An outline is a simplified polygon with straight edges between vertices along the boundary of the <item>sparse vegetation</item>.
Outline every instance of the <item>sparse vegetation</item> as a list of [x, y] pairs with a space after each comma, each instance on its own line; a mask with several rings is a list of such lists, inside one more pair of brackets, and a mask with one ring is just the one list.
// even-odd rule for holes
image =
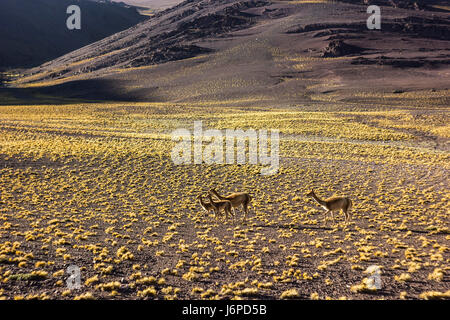
[[[46, 298], [75, 299], [114, 299], [137, 298], [148, 299], [303, 298], [421, 298], [447, 298], [449, 265], [448, 184], [449, 154], [421, 142], [420, 131], [444, 139], [447, 131], [433, 130], [446, 124], [445, 114], [408, 118], [409, 110], [366, 112], [348, 111], [318, 112], [297, 110], [239, 109], [239, 116], [235, 116], [237, 107], [198, 107], [186, 104], [173, 107], [167, 104], [128, 104], [124, 103], [40, 106], [5, 106], [0, 108], [0, 275], [3, 297], [10, 299]], [[171, 130], [181, 127], [189, 128], [196, 119], [202, 119], [207, 128], [279, 128], [281, 132], [281, 168], [277, 175], [261, 177], [258, 166], [244, 165], [207, 165], [175, 166], [170, 159]], [[224, 192], [247, 191], [252, 195], [252, 208], [245, 223], [219, 222], [201, 208], [195, 197], [218, 185]], [[322, 195], [346, 194], [354, 201], [351, 221], [346, 227], [342, 216], [337, 214], [335, 223], [325, 225], [326, 214], [305, 196], [314, 186]], [[66, 290], [64, 270], [68, 264], [77, 264], [81, 269], [83, 282], [80, 290]], [[368, 290], [364, 269], [375, 264], [383, 267], [383, 290]]]

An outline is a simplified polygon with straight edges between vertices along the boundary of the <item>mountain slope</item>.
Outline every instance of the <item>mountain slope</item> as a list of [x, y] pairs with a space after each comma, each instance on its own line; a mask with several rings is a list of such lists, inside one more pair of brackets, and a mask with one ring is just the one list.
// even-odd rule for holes
[[134, 6], [145, 7], [157, 10], [166, 9], [178, 4], [184, 0], [114, 0], [114, 2], [123, 2]]
[[[50, 60], [132, 26], [139, 22], [144, 20], [144, 16], [139, 15], [135, 9], [123, 5], [101, 1], [82, 0], [75, 2], [71, 0], [1, 0], [0, 5], [0, 67], [21, 67], [38, 65], [46, 61]], [[67, 7], [73, 4], [80, 6], [82, 26], [81, 30], [67, 30], [66, 21], [69, 16], [66, 12]]]
[[448, 89], [450, 85], [450, 19], [446, 12], [398, 8], [391, 6], [382, 6], [382, 30], [367, 30], [367, 5], [332, 2], [289, 1], [189, 0], [155, 15], [148, 20], [131, 28], [54, 60], [39, 67], [28, 70], [10, 85], [32, 88], [50, 94], [57, 93], [66, 97], [158, 101], [247, 101], [254, 103], [269, 101], [288, 104], [319, 100], [324, 101], [356, 99], [354, 92], [373, 91], [386, 92], [431, 89]]
[[392, 6], [396, 8], [402, 8], [418, 10], [428, 9], [429, 10], [436, 6], [442, 6], [449, 3], [445, 0], [342, 0], [340, 1], [354, 4], [371, 5], [388, 6]]

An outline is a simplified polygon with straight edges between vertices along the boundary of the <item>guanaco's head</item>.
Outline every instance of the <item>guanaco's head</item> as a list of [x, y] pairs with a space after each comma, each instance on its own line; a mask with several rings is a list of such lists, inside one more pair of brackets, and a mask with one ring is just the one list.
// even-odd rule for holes
[[315, 193], [313, 189], [307, 194], [308, 197], [312, 197], [316, 194]]
[[209, 194], [217, 194], [217, 192], [214, 188], [209, 190]]

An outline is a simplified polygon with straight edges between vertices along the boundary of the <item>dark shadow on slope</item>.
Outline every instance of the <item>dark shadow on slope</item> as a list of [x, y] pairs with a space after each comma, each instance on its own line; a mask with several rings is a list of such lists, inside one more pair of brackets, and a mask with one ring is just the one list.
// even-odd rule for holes
[[137, 88], [134, 83], [124, 80], [117, 80], [93, 79], [91, 80], [84, 80], [72, 81], [56, 85], [43, 87], [15, 88], [0, 87], [0, 105], [23, 104], [31, 105], [48, 104], [52, 104], [90, 102], [113, 101], [136, 101], [157, 102], [165, 100], [161, 97], [157, 97], [155, 93], [157, 88]]
[[[111, 35], [129, 28], [147, 19], [148, 17], [140, 15], [135, 8], [109, 1], [71, 0], [0, 0], [0, 66], [9, 68], [36, 66]], [[66, 24], [68, 17], [67, 10], [70, 5], [76, 5], [80, 7], [81, 13], [81, 30], [69, 30]]]

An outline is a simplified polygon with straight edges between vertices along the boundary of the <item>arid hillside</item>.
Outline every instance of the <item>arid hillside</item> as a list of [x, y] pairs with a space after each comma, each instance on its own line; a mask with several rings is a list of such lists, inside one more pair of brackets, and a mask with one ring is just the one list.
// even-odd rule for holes
[[388, 93], [416, 90], [441, 90], [449, 87], [450, 18], [446, 11], [406, 9], [393, 6], [381, 6], [382, 30], [368, 30], [367, 25], [367, 5], [322, 1], [246, 1], [240, 0], [216, 1], [194, 0], [185, 2], [154, 15], [150, 19], [131, 28], [20, 74], [9, 75], [9, 86], [22, 89], [9, 90], [9, 96], [33, 97], [37, 91], [41, 95], [80, 99], [164, 101], [203, 101], [220, 99], [257, 101], [270, 100], [279, 104], [293, 104], [317, 99], [330, 100], [357, 99], [355, 93], [364, 91]]
[[160, 10], [166, 9], [178, 4], [184, 0], [116, 0], [113, 2], [122, 2], [135, 6], [144, 7], [153, 9]]

